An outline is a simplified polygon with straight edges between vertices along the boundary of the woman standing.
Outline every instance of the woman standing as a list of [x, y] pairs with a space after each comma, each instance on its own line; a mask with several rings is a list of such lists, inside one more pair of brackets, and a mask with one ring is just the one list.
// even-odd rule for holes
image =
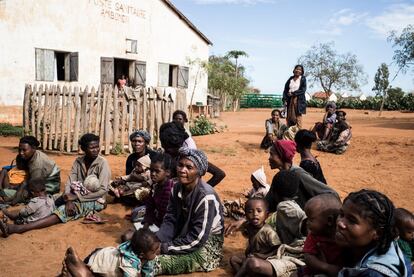
[[126, 175], [132, 174], [131, 173], [135, 166], [135, 162], [140, 158], [148, 154], [149, 154], [150, 158], [154, 157], [155, 151], [151, 150], [148, 145], [149, 145], [151, 139], [151, 135], [146, 131], [144, 130], [140, 130], [132, 133], [129, 138], [130, 138], [131, 144], [134, 152], [128, 156], [126, 163]]
[[287, 121], [288, 127], [295, 125], [300, 129], [302, 128], [302, 115], [306, 113], [306, 100], [305, 93], [307, 88], [306, 79], [304, 75], [304, 69], [302, 65], [296, 65], [293, 71], [293, 75], [286, 82], [283, 94], [283, 102], [286, 103], [287, 109]]
[[177, 166], [178, 182], [174, 187], [172, 191], [167, 211], [160, 229], [156, 235], [161, 241], [161, 255], [156, 259], [155, 272], [156, 275], [171, 275], [195, 272], [206, 272], [211, 271], [217, 268], [223, 256], [223, 238], [224, 226], [223, 209], [218, 196], [212, 187], [206, 183], [200, 178], [207, 172], [208, 162], [206, 155], [201, 151], [194, 149], [184, 148], [180, 148], [179, 153], [179, 158]]

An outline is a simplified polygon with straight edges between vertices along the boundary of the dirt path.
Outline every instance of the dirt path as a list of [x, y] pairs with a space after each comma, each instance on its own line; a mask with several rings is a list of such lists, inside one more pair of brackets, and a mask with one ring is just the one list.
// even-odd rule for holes
[[[412, 166], [414, 162], [414, 114], [394, 112], [386, 112], [379, 119], [376, 112], [348, 111], [348, 119], [353, 128], [352, 145], [344, 155], [337, 155], [318, 152], [314, 150], [323, 168], [328, 184], [337, 190], [342, 198], [350, 192], [362, 188], [371, 188], [379, 190], [387, 194], [397, 206], [402, 206], [413, 211], [414, 177]], [[79, 221], [61, 224], [42, 230], [37, 230], [24, 234], [11, 236], [7, 239], [0, 238], [0, 267], [2, 276], [52, 276], [60, 271], [62, 259], [66, 248], [71, 244], [83, 258], [97, 247], [116, 245], [122, 231], [132, 225], [123, 218], [128, 209], [120, 205], [110, 205], [102, 214], [111, 220], [106, 225], [83, 225]], [[218, 123], [227, 126], [227, 130], [223, 133], [200, 137], [195, 137], [198, 147], [206, 151], [210, 161], [222, 168], [228, 176], [216, 187], [222, 199], [232, 199], [239, 198], [242, 192], [249, 187], [250, 174], [263, 164], [269, 183], [276, 172], [269, 169], [268, 162], [268, 154], [258, 148], [264, 132], [264, 120], [269, 117], [270, 109], [262, 110], [246, 110], [234, 113], [223, 113]], [[245, 246], [245, 241], [240, 234], [225, 239], [225, 259], [221, 268], [208, 275], [211, 276], [230, 276], [228, 261], [229, 255], [242, 252]], [[0, 165], [8, 165], [16, 154], [17, 138], [6, 138], [0, 137]], [[75, 156], [54, 154], [49, 154], [62, 169], [62, 179], [65, 180]], [[124, 170], [126, 156], [107, 156], [114, 176], [122, 174]], [[311, 109], [304, 118], [304, 125], [307, 129], [324, 116], [321, 109]], [[300, 158], [296, 156], [293, 162], [298, 163]], [[197, 277], [208, 274], [192, 274]]]

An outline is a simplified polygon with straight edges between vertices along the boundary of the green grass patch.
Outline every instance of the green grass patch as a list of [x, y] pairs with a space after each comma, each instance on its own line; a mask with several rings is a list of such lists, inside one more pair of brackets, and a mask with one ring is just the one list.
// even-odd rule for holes
[[14, 126], [8, 123], [0, 123], [0, 136], [13, 136], [22, 137], [24, 132], [23, 131], [23, 127], [19, 126]]

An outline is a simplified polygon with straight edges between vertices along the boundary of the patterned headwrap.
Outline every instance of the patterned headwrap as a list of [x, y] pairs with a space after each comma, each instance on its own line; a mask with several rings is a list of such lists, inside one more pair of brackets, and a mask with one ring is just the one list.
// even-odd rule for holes
[[296, 144], [294, 141], [288, 140], [275, 140], [273, 143], [273, 147], [275, 148], [276, 152], [279, 156], [283, 162], [293, 163], [293, 158], [296, 152]]
[[134, 132], [129, 136], [130, 140], [131, 140], [136, 137], [142, 137], [147, 144], [150, 142], [151, 138], [151, 136], [147, 131], [143, 130], [139, 130]]
[[197, 168], [200, 176], [204, 176], [207, 171], [208, 167], [208, 161], [207, 157], [203, 151], [195, 149], [191, 149], [186, 147], [180, 147], [179, 152], [180, 158], [185, 158], [191, 160]]

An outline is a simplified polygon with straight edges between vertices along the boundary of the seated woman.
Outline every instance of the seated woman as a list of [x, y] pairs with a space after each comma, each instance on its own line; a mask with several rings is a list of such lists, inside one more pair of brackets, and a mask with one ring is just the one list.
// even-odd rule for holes
[[281, 116], [282, 118], [280, 110], [276, 109], [274, 109], [271, 113], [271, 118], [267, 119], [265, 122], [266, 134], [261, 143], [260, 147], [263, 149], [268, 149], [272, 144], [273, 140], [278, 139], [282, 139], [283, 134], [287, 130], [287, 126], [281, 122], [283, 121], [280, 120]]
[[345, 152], [350, 144], [350, 140], [352, 136], [351, 127], [346, 121], [346, 111], [337, 111], [336, 113], [337, 117], [337, 121], [334, 125], [331, 135], [328, 140], [320, 141], [317, 144], [317, 149], [321, 151], [329, 152], [337, 154], [341, 154]]
[[134, 132], [129, 136], [133, 150], [133, 153], [129, 155], [126, 161], [126, 175], [132, 174], [131, 173], [135, 167], [135, 164], [138, 159], [148, 154], [150, 158], [152, 158], [156, 152], [149, 147], [149, 144], [151, 140], [151, 136], [147, 131], [143, 130], [139, 130]]
[[301, 161], [299, 166], [312, 175], [316, 179], [321, 182], [326, 184], [327, 183], [318, 160], [312, 154], [310, 150], [312, 145], [312, 143], [316, 141], [316, 136], [313, 132], [303, 129], [298, 131], [295, 137], [296, 146], [296, 150], [301, 156]]
[[[64, 194], [55, 201], [56, 208], [51, 215], [40, 220], [23, 225], [6, 224], [0, 221], [0, 228], [4, 236], [15, 233], [23, 233], [35, 229], [39, 229], [51, 226], [62, 222], [62, 223], [84, 217], [91, 212], [103, 210], [105, 206], [104, 199], [106, 195], [108, 186], [111, 176], [111, 171], [108, 163], [105, 158], [100, 156], [99, 136], [92, 134], [84, 134], [79, 141], [80, 148], [86, 153], [82, 156], [77, 158], [74, 162], [66, 184]], [[90, 175], [95, 175], [99, 181], [99, 186], [95, 192], [91, 192], [85, 195], [78, 193], [74, 194], [71, 190], [71, 186], [73, 182], [82, 182]]]
[[156, 258], [155, 263], [155, 275], [169, 274], [167, 275], [195, 272], [206, 272], [211, 271], [217, 268], [223, 256], [223, 238], [224, 225], [223, 210], [218, 195], [211, 186], [207, 185], [201, 178], [207, 171], [208, 163], [207, 156], [201, 151], [182, 147], [179, 151], [179, 159], [177, 167], [178, 177], [178, 182], [173, 188], [167, 211], [157, 236], [161, 242], [161, 255]]
[[326, 111], [322, 122], [316, 122], [312, 130], [315, 134], [319, 140], [326, 140], [330, 137], [329, 136], [331, 133], [333, 126], [336, 121], [336, 104], [333, 102], [329, 102], [326, 104], [325, 111]]
[[[184, 147], [191, 148], [187, 142], [186, 142], [189, 137], [184, 128], [182, 124], [175, 122], [169, 122], [161, 125], [159, 133], [160, 137], [161, 145], [168, 154], [172, 156], [173, 162], [171, 175], [171, 179], [172, 178], [176, 177], [177, 173], [175, 169], [175, 164], [179, 157], [178, 151], [180, 147]], [[207, 172], [213, 176], [206, 182], [213, 187], [215, 186], [223, 180], [226, 174], [219, 168], [213, 164], [209, 162], [208, 165]]]
[[[19, 142], [19, 154], [22, 158], [28, 169], [28, 178], [27, 183], [31, 183], [31, 180], [42, 179], [46, 181], [46, 192], [49, 194], [54, 194], [60, 192], [60, 170], [56, 163], [45, 154], [36, 148], [40, 147], [40, 142], [33, 136], [23, 136]], [[21, 202], [25, 202], [28, 198], [26, 184], [22, 184], [17, 192], [13, 190], [11, 195], [7, 195], [10, 200], [10, 204], [14, 205]]]

